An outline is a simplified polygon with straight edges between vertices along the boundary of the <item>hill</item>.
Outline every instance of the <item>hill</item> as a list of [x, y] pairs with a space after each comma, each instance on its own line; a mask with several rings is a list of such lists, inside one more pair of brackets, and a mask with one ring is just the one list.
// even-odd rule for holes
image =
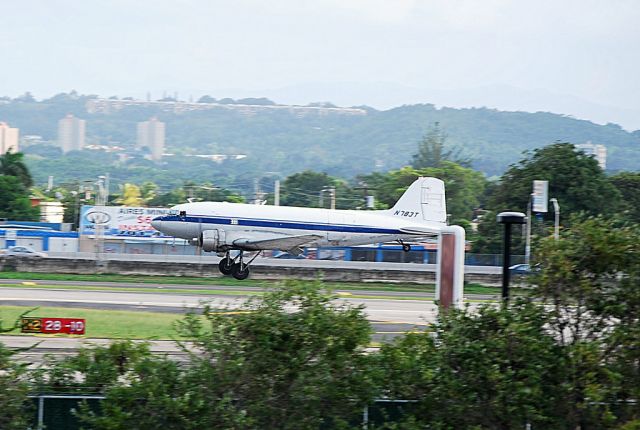
[[[640, 170], [640, 131], [630, 133], [615, 124], [598, 125], [591, 122], [551, 113], [507, 112], [484, 108], [457, 109], [436, 107], [429, 104], [408, 105], [382, 111], [366, 107], [347, 109], [318, 105], [303, 107], [281, 106], [263, 98], [255, 102], [209, 99], [209, 104], [174, 103], [169, 99], [162, 103], [111, 101], [120, 106], [116, 109], [96, 108], [97, 96], [82, 96], [71, 92], [40, 101], [27, 97], [0, 100], [0, 120], [20, 129], [21, 135], [40, 135], [44, 141], [56, 141], [57, 120], [70, 113], [87, 120], [87, 143], [123, 147], [131, 156], [125, 161], [115, 153], [86, 150], [62, 155], [57, 148], [41, 144], [24, 147], [28, 163], [37, 182], [42, 183], [49, 174], [63, 181], [83, 179], [108, 171], [116, 182], [150, 180], [169, 186], [186, 180], [207, 181], [228, 185], [243, 183], [269, 172], [285, 175], [305, 169], [312, 169], [347, 178], [377, 170], [387, 170], [407, 164], [416, 150], [418, 141], [434, 122], [439, 122], [448, 136], [448, 144], [462, 149], [463, 155], [473, 160], [472, 166], [490, 176], [501, 174], [510, 164], [519, 160], [523, 151], [547, 145], [555, 141], [582, 143], [590, 141], [608, 146], [608, 170]], [[173, 154], [158, 165], [143, 159], [142, 154], [134, 151], [137, 122], [146, 120], [154, 115], [166, 123], [166, 151]], [[232, 155], [243, 154], [246, 158], [215, 163], [210, 160], [193, 156], [212, 154]]]

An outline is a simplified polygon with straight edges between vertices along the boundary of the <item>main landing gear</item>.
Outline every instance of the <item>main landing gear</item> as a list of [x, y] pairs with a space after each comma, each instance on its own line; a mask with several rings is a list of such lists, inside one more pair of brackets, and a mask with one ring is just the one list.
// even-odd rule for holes
[[405, 244], [402, 240], [398, 240], [398, 243], [401, 245], [404, 252], [408, 252], [411, 251], [411, 245], [407, 244]]
[[244, 280], [250, 275], [249, 266], [261, 252], [256, 253], [247, 263], [244, 262], [243, 255], [244, 251], [240, 251], [238, 255], [234, 258], [231, 258], [229, 250], [227, 251], [224, 258], [219, 263], [219, 270], [224, 275], [230, 275], [239, 280]]

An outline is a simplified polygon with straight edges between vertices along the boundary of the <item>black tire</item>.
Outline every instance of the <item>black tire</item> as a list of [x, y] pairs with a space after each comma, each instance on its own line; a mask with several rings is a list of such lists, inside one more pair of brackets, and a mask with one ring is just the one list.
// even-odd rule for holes
[[249, 270], [248, 266], [245, 265], [243, 269], [241, 269], [241, 264], [237, 263], [232, 266], [232, 271], [231, 273], [234, 278], [238, 280], [242, 280], [246, 279], [249, 275]]
[[402, 248], [404, 252], [408, 252], [411, 251], [411, 245], [407, 244], [402, 244]]
[[233, 265], [232, 260], [225, 258], [223, 258], [219, 263], [219, 270], [223, 275], [227, 276], [232, 274]]

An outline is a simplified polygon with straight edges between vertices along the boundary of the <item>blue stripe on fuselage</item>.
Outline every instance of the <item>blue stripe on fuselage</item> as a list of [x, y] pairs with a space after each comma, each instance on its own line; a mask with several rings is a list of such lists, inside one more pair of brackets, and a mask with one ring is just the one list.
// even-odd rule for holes
[[231, 218], [198, 216], [192, 216], [182, 217], [175, 215], [171, 215], [155, 218], [164, 221], [174, 221], [192, 223], [227, 225], [232, 225], [231, 219], [237, 221], [233, 225], [241, 226], [260, 227], [320, 231], [327, 231], [351, 233], [392, 234], [402, 234], [400, 230], [374, 227], [329, 224], [317, 223], [310, 223], [280, 220], [276, 221], [269, 221], [261, 219]]

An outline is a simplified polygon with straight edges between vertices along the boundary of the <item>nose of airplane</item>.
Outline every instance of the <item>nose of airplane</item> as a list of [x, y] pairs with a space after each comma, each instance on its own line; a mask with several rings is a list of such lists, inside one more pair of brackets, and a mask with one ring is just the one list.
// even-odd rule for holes
[[151, 226], [155, 229], [159, 231], [163, 230], [162, 229], [163, 221], [162, 222], [162, 217], [156, 217], [158, 218], [154, 218], [151, 222]]

